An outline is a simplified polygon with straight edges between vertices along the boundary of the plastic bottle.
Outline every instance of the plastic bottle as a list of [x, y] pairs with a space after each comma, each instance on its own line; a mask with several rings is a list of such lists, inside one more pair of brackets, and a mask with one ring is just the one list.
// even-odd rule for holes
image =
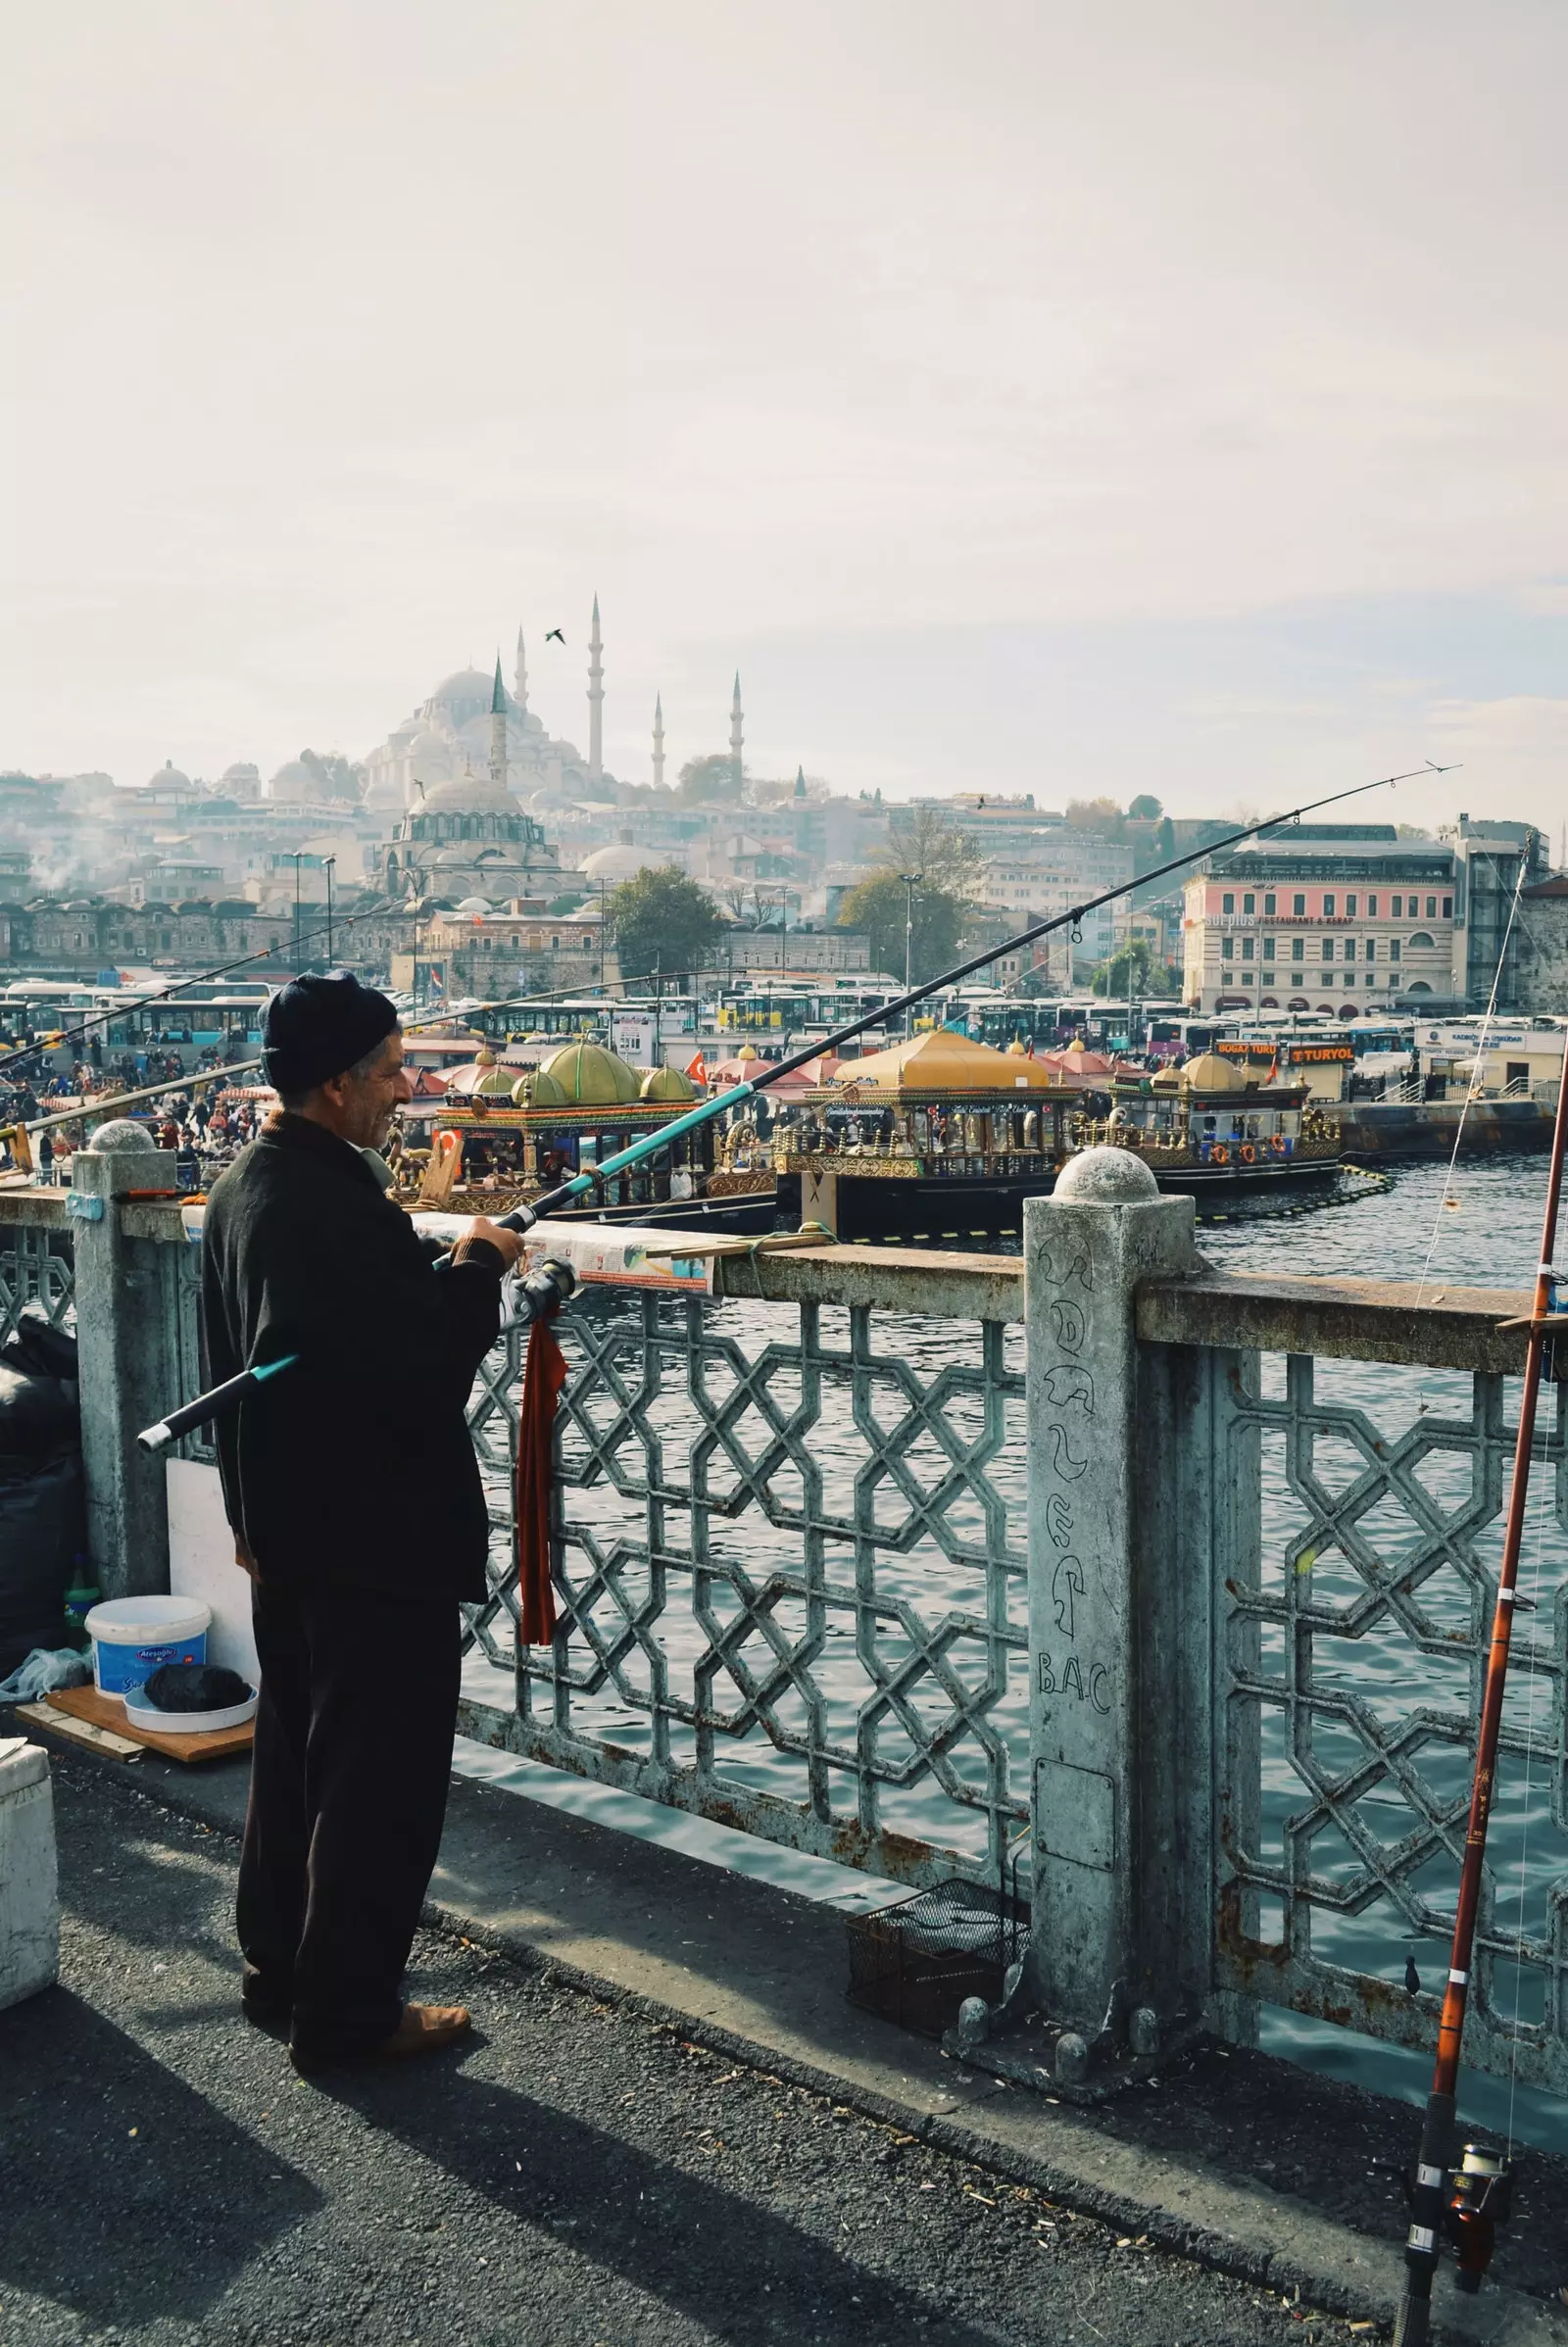
[[84, 1650], [90, 1642], [85, 1627], [86, 1614], [100, 1601], [101, 1590], [86, 1579], [86, 1561], [79, 1553], [74, 1556], [73, 1585], [66, 1592], [64, 1603], [65, 1637], [67, 1642]]

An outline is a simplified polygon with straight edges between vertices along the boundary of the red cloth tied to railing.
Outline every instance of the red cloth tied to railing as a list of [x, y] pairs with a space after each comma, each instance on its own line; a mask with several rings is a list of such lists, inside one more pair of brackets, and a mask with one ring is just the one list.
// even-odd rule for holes
[[549, 1644], [556, 1625], [551, 1567], [551, 1523], [554, 1481], [554, 1431], [558, 1400], [567, 1375], [567, 1364], [547, 1319], [538, 1318], [530, 1330], [519, 1417], [514, 1489], [514, 1509], [519, 1599], [518, 1638], [521, 1645]]

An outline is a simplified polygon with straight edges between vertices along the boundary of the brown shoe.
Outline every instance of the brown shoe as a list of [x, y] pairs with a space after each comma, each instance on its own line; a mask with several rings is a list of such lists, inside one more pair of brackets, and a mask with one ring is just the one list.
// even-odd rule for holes
[[397, 2029], [373, 2050], [376, 2058], [405, 2058], [440, 2050], [464, 2036], [471, 2027], [470, 2013], [465, 2008], [409, 2003], [405, 2006]]
[[405, 2058], [441, 2050], [464, 2036], [472, 2025], [466, 2008], [412, 2004], [405, 2005], [398, 2027], [380, 2042], [356, 2047], [317, 2046], [292, 2042], [289, 2058], [300, 2075], [311, 2077], [329, 2070], [391, 2058]]

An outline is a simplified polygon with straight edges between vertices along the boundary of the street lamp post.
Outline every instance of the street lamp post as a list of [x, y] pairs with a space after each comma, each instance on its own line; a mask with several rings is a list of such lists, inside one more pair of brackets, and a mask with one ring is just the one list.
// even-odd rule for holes
[[294, 975], [299, 976], [302, 942], [301, 917], [301, 902], [300, 898], [302, 852], [293, 852], [291, 859], [295, 865], [293, 938]]
[[[923, 877], [923, 873], [900, 873], [899, 877], [906, 887], [906, 894], [905, 993], [908, 993], [912, 987], [912, 912], [915, 887]], [[912, 1035], [912, 1006], [906, 1008], [906, 1038]]]
[[326, 878], [326, 957], [329, 968], [333, 961], [333, 937], [332, 932], [333, 910], [333, 873], [335, 865], [335, 856], [330, 856], [325, 858], [324, 866]]

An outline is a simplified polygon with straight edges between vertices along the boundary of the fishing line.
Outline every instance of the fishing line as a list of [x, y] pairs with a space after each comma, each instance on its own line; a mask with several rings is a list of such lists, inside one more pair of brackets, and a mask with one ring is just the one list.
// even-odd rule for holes
[[[1455, 1192], [1456, 1168], [1469, 1111], [1478, 1096], [1485, 1068], [1488, 1035], [1494, 1018], [1498, 987], [1525, 875], [1525, 861], [1521, 857], [1519, 875], [1494, 971], [1454, 1140], [1433, 1222], [1432, 1232], [1417, 1288], [1415, 1311], [1421, 1310], [1442, 1227], [1442, 1212], [1458, 1202]], [[1418, 1417], [1428, 1412], [1430, 1367], [1424, 1373], [1418, 1391]]]

